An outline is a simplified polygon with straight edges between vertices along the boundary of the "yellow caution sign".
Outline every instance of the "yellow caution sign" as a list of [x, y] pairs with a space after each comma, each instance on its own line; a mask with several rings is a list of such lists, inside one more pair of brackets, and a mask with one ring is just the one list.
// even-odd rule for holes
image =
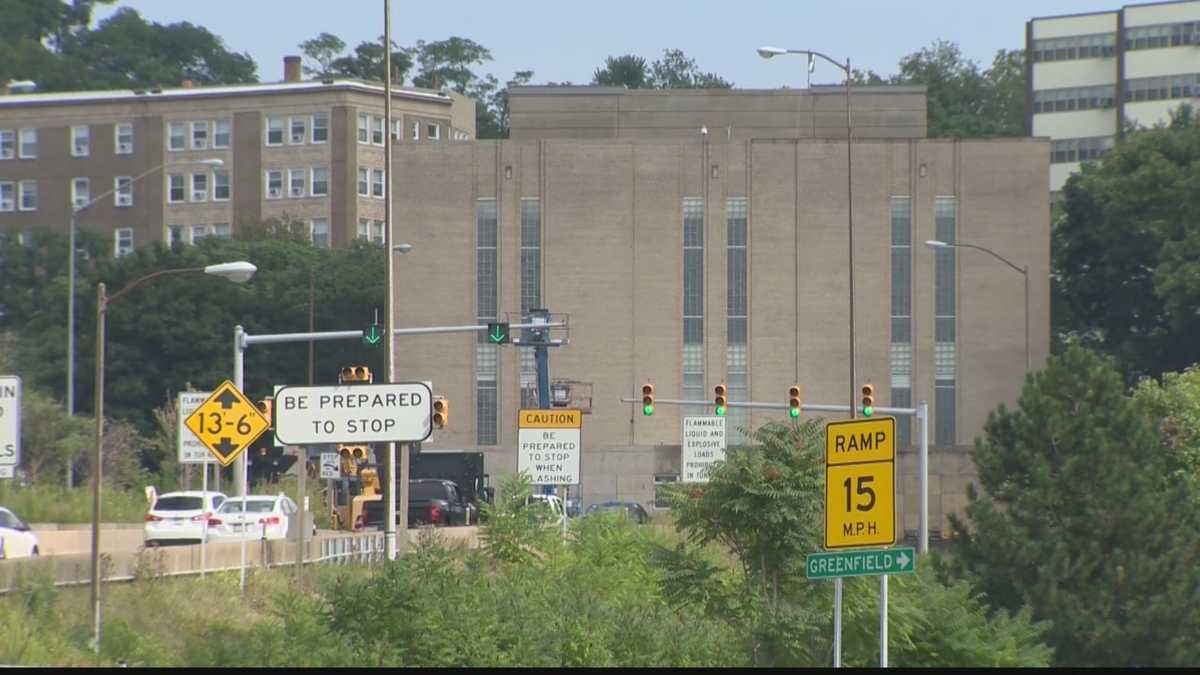
[[896, 540], [895, 513], [895, 418], [888, 417], [830, 422], [826, 426], [825, 549], [831, 549], [894, 545]]
[[243, 450], [270, 426], [269, 422], [252, 402], [227, 379], [215, 390], [211, 396], [186, 418], [184, 424], [209, 450], [223, 466], [228, 466], [239, 456]]
[[532, 428], [581, 428], [582, 422], [582, 414], [580, 409], [520, 409], [518, 416], [518, 427], [523, 429]]

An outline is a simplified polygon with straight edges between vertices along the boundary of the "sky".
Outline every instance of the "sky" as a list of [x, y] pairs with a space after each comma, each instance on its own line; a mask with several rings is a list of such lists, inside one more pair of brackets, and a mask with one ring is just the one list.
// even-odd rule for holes
[[[807, 86], [808, 78], [801, 57], [761, 59], [754, 50], [763, 45], [819, 51], [840, 62], [849, 58], [854, 69], [870, 69], [884, 76], [895, 73], [900, 59], [942, 38], [957, 43], [966, 57], [987, 68], [998, 49], [1023, 49], [1025, 22], [1034, 17], [1117, 9], [1124, 3], [1093, 0], [931, 0], [896, 2], [877, 0], [693, 0], [689, 2], [660, 0], [606, 0], [597, 3], [572, 0], [454, 0], [450, 2], [392, 0], [392, 39], [402, 47], [456, 36], [468, 38], [490, 49], [494, 59], [475, 71], [494, 74], [503, 84], [517, 70], [534, 70], [533, 83], [558, 82], [587, 83], [607, 56], [633, 53], [654, 62], [666, 48], [682, 49], [703, 71], [716, 73], [743, 89]], [[361, 41], [375, 39], [383, 33], [383, 0], [119, 0], [115, 5], [98, 7], [93, 17], [98, 22], [125, 6], [158, 23], [192, 22], [220, 36], [231, 50], [248, 53], [257, 62], [260, 81], [281, 81], [283, 56], [301, 53], [297, 44], [325, 31], [339, 36], [351, 49]], [[841, 81], [841, 71], [824, 63], [812, 74], [813, 83]]]

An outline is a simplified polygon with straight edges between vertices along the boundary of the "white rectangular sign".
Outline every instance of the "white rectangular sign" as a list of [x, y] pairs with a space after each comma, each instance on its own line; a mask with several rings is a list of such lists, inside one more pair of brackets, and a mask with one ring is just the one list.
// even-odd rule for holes
[[334, 452], [330, 453], [322, 452], [320, 455], [320, 479], [336, 479], [340, 477], [340, 465], [338, 453]]
[[276, 392], [273, 410], [275, 418], [275, 435], [280, 442], [291, 445], [335, 443], [412, 442], [426, 440], [431, 435], [432, 393], [430, 387], [420, 382], [323, 386], [285, 386]]
[[14, 467], [20, 464], [20, 445], [21, 441], [20, 430], [21, 408], [21, 379], [17, 376], [0, 376], [0, 466], [7, 467]]
[[177, 436], [178, 460], [180, 464], [207, 463], [216, 463], [216, 459], [211, 452], [183, 422], [211, 396], [213, 392], [179, 392], [177, 406]]
[[519, 433], [518, 470], [530, 473], [532, 485], [579, 485], [581, 433], [580, 428], [520, 428]]
[[681, 482], [708, 483], [708, 470], [714, 462], [725, 460], [726, 442], [726, 432], [725, 418], [718, 416], [683, 417], [683, 432], [681, 460], [682, 466]]
[[14, 478], [15, 476], [14, 466], [10, 465], [0, 465], [0, 478]]

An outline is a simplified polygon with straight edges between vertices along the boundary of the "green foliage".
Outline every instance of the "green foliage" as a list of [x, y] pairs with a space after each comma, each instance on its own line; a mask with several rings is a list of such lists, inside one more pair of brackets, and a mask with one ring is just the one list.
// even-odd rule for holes
[[1192, 597], [1200, 579], [1195, 564], [1195, 536], [1200, 514], [1179, 475], [1179, 456], [1165, 449], [1143, 404], [1128, 397], [1113, 365], [1078, 347], [1072, 347], [1027, 381], [1014, 412], [1002, 407], [988, 417], [984, 438], [976, 442], [975, 457], [982, 493], [968, 490], [967, 525], [952, 517], [953, 527], [963, 533], [953, 544], [955, 559], [947, 569], [970, 580], [991, 606], [1012, 611], [1029, 605], [1034, 619], [1054, 622], [1047, 636], [1060, 665], [1180, 665], [1196, 658], [1194, 640], [1200, 616]]
[[1053, 232], [1053, 273], [1062, 311], [1055, 314], [1055, 331], [1116, 359], [1127, 381], [1183, 369], [1200, 360], [1200, 348], [1193, 336], [1200, 330], [1200, 317], [1194, 309], [1200, 304], [1200, 178], [1200, 126], [1188, 110], [1177, 111], [1170, 126], [1133, 131], [1098, 160], [1085, 163], [1081, 171], [1069, 178], [1063, 189], [1063, 213]]
[[594, 71], [592, 85], [621, 86], [631, 89], [647, 88], [668, 89], [717, 88], [730, 89], [734, 84], [714, 73], [701, 71], [694, 60], [678, 49], [664, 49], [663, 58], [650, 64], [642, 57], [631, 54], [614, 57], [607, 57], [604, 66]]
[[593, 76], [592, 84], [608, 86], [623, 86], [630, 89], [651, 88], [651, 79], [646, 60], [642, 57], [631, 54], [615, 57], [607, 57], [604, 66], [596, 70]]
[[480, 538], [490, 557], [504, 563], [531, 563], [536, 559], [543, 558], [551, 548], [557, 535], [555, 531], [546, 527], [550, 520], [550, 514], [546, 510], [525, 505], [526, 501], [533, 491], [527, 473], [507, 474], [501, 478], [496, 504], [482, 503], [483, 525], [480, 532]]
[[[90, 523], [92, 518], [92, 494], [90, 487], [66, 488], [61, 482], [32, 484], [21, 486], [10, 480], [0, 481], [0, 503], [9, 508], [28, 523], [49, 523], [72, 524]], [[121, 489], [104, 486], [101, 493], [102, 503], [101, 522], [130, 523], [140, 523], [149, 507], [142, 489]]]
[[1164, 451], [1172, 456], [1172, 464], [1176, 467], [1172, 477], [1187, 484], [1190, 497], [1200, 506], [1200, 366], [1192, 366], [1182, 373], [1164, 373], [1161, 383], [1149, 378], [1142, 380], [1134, 390], [1133, 397], [1145, 405], [1151, 417], [1158, 424], [1158, 433], [1164, 445]]
[[322, 78], [333, 76], [332, 64], [345, 49], [346, 43], [336, 36], [326, 32], [321, 32], [318, 36], [301, 42], [299, 46], [304, 55], [317, 64], [316, 67], [305, 64], [303, 68], [305, 74]]
[[964, 58], [957, 44], [939, 39], [931, 45], [901, 59], [898, 73], [888, 80], [893, 84], [921, 84], [927, 86], [928, 132], [929, 137], [984, 137], [1024, 135], [1024, 67], [1022, 50], [999, 50], [990, 68], [981, 72], [977, 63]]

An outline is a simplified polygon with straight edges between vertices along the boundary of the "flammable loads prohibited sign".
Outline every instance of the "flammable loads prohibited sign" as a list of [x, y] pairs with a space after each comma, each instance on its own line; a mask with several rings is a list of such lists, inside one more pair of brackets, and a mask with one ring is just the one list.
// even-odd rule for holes
[[229, 466], [245, 448], [269, 427], [270, 423], [231, 381], [225, 380], [185, 421], [185, 425], [212, 453], [223, 466]]

